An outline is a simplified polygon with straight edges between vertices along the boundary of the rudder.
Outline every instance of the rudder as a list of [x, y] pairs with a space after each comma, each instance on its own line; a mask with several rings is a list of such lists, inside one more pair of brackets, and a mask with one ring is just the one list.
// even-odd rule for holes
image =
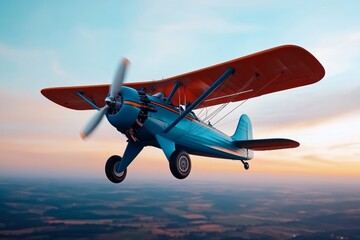
[[252, 125], [249, 117], [245, 114], [242, 114], [240, 118], [235, 132], [231, 137], [234, 141], [245, 140], [249, 140], [253, 139], [252, 129]]

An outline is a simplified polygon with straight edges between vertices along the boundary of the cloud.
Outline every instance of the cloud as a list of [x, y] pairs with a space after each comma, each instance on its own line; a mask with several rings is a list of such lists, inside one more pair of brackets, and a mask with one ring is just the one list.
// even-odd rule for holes
[[257, 111], [249, 111], [259, 118], [258, 124], [262, 126], [275, 127], [307, 127], [322, 124], [325, 122], [340, 118], [353, 112], [359, 111], [360, 107], [360, 89], [358, 65], [360, 64], [360, 31], [351, 31], [345, 34], [337, 32], [330, 34], [324, 34], [323, 38], [314, 42], [309, 48], [311, 53], [322, 63], [325, 69], [326, 73], [325, 77], [319, 82], [315, 84], [269, 95], [261, 96], [253, 107]]
[[[136, 79], [145, 80], [159, 79], [204, 67], [208, 64], [215, 64], [222, 60], [230, 60], [222, 55], [233, 53], [230, 51], [224, 51], [224, 48], [230, 48], [234, 45], [239, 48], [237, 42], [231, 40], [237, 39], [244, 34], [257, 28], [256, 25], [241, 22], [219, 15], [215, 7], [207, 8], [202, 5], [177, 3], [166, 4], [163, 2], [152, 3], [142, 8], [141, 13], [133, 22], [132, 29], [128, 31], [129, 44], [127, 52], [132, 60], [134, 69], [141, 69], [143, 73], [137, 73]], [[223, 45], [225, 40], [226, 46]]]
[[51, 85], [58, 85], [59, 82], [64, 83], [76, 82], [76, 78], [74, 77], [62, 66], [58, 52], [52, 49], [18, 48], [0, 43], [0, 59], [3, 64], [0, 68], [0, 80], [5, 88], [15, 88], [19, 91], [38, 89]]
[[[360, 64], [360, 32], [356, 30], [345, 32], [334, 32], [322, 35], [323, 37], [312, 42], [308, 48], [313, 55], [323, 64], [326, 74], [324, 78], [316, 84], [267, 95], [247, 101], [237, 112], [242, 110], [252, 116], [258, 126], [266, 128], [306, 128], [325, 123], [360, 110], [360, 89], [358, 65]], [[238, 116], [233, 117], [236, 113], [230, 115], [230, 119], [223, 122], [230, 122], [237, 121]]]
[[19, 174], [28, 176], [57, 177], [78, 176], [89, 177], [89, 175], [99, 177], [103, 177], [104, 161], [113, 153], [122, 154], [126, 144], [126, 139], [106, 122], [106, 118], [89, 140], [85, 142], [81, 140], [79, 132], [94, 113], [94, 111], [75, 111], [61, 107], [49, 101], [38, 92], [38, 96], [28, 93], [18, 93], [14, 91], [0, 89], [0, 111], [3, 113], [0, 119], [0, 151], [1, 155], [0, 162], [0, 170], [1, 174], [6, 176], [14, 174]]
[[11, 150], [15, 152], [21, 151], [25, 152], [42, 153], [46, 152], [51, 153], [56, 152], [60, 154], [67, 150], [75, 152], [93, 152], [97, 153], [117, 149], [121, 146], [121, 152], [125, 147], [126, 139], [109, 124], [105, 118], [88, 141], [83, 142], [80, 137], [79, 132], [94, 115], [96, 111], [76, 111], [64, 108], [49, 101], [38, 92], [36, 96], [30, 93], [18, 93], [14, 91], [8, 91], [0, 90], [0, 111], [3, 113], [0, 119], [0, 150]]
[[[51, 177], [101, 177], [105, 179], [103, 171], [105, 162], [109, 156], [113, 154], [122, 155], [127, 143], [126, 138], [107, 123], [106, 118], [87, 142], [82, 141], [78, 133], [95, 112], [91, 111], [74, 111], [59, 106], [42, 97], [40, 99], [29, 94], [25, 94], [20, 97], [13, 92], [0, 90], [0, 111], [4, 113], [0, 119], [0, 150], [1, 154], [0, 163], [0, 172], [3, 177], [15, 174], [20, 174], [24, 176]], [[141, 176], [148, 175], [148, 169], [154, 170], [155, 174], [167, 167], [167, 160], [160, 150], [154, 153], [154, 149], [149, 149], [140, 155], [138, 161], [131, 168], [133, 174]], [[153, 166], [157, 164], [158, 159], [162, 159], [164, 163], [160, 168]]]
[[[297, 129], [313, 127], [341, 118], [352, 113], [360, 111], [360, 101], [358, 97], [360, 90], [360, 85], [355, 88], [348, 88], [333, 90], [323, 91], [324, 86], [326, 86], [326, 78], [323, 85], [313, 85], [287, 91], [280, 92], [259, 97], [255, 99], [251, 99], [237, 109], [224, 119], [217, 124], [218, 127], [236, 124], [241, 114], [245, 113], [249, 115], [253, 121], [256, 127], [266, 129], [277, 129], [281, 128], [292, 129]], [[215, 122], [223, 116], [237, 107], [242, 102], [229, 104], [212, 122]]]
[[20, 49], [11, 47], [2, 43], [0, 43], [0, 57], [4, 57], [11, 60], [15, 61], [19, 63], [23, 63], [29, 60], [30, 59], [35, 58], [40, 56], [41, 57], [45, 55], [49, 56], [53, 56], [55, 55], [55, 51], [51, 50], [47, 50], [27, 49]]
[[58, 60], [54, 60], [51, 65], [51, 69], [52, 69], [54, 73], [60, 77], [66, 78], [68, 74], [67, 73], [61, 65]]
[[[194, 1], [180, 2], [158, 1], [142, 3], [141, 7], [121, 20], [129, 21], [125, 24], [101, 23], [90, 26], [83, 22], [71, 26], [66, 39], [71, 39], [71, 44], [59, 42], [59, 49], [22, 47], [0, 43], [1, 76], [0, 109], [4, 114], [0, 120], [0, 148], [2, 155], [0, 170], [4, 171], [11, 161], [11, 168], [16, 172], [20, 166], [27, 167], [29, 172], [37, 170], [38, 174], [47, 169], [70, 171], [75, 175], [80, 171], [86, 176], [88, 167], [103, 174], [103, 164], [110, 152], [122, 154], [126, 139], [104, 121], [86, 144], [80, 140], [78, 133], [95, 112], [76, 112], [57, 106], [41, 96], [39, 92], [41, 88], [53, 85], [70, 85], [82, 83], [82, 79], [107, 82], [112, 76], [119, 53], [130, 58], [132, 62], [129, 81], [148, 80], [171, 76], [228, 60], [242, 52], [259, 47], [259, 43], [267, 46], [283, 42], [277, 23], [289, 16], [285, 15], [267, 23], [267, 19], [280, 13], [270, 11], [271, 15], [261, 13], [257, 16], [255, 11], [264, 9], [270, 5], [274, 8], [279, 8], [274, 2], [258, 1], [253, 4], [240, 1], [225, 2], [213, 1]], [[329, 34], [321, 32], [313, 33], [309, 49], [325, 66], [327, 73], [325, 79], [314, 85], [261, 97], [247, 102], [224, 122], [231, 120], [228, 128], [233, 131], [242, 112], [248, 113], [253, 120], [255, 131], [263, 136], [272, 133], [300, 140], [302, 144], [299, 149], [269, 152], [257, 154], [252, 171], [264, 173], [302, 173], [321, 174], [325, 166], [329, 166], [337, 174], [356, 173], [355, 159], [359, 159], [358, 128], [354, 122], [358, 119], [359, 99], [359, 87], [357, 69], [359, 62], [360, 39], [358, 30], [345, 33], [337, 31]], [[144, 158], [143, 162], [137, 160], [134, 164], [144, 172], [144, 164], [156, 172], [159, 168], [168, 171], [167, 162], [161, 151], [150, 148], [139, 157]], [[231, 169], [242, 169], [241, 162], [229, 163], [223, 168], [223, 160], [218, 160], [210, 167], [212, 171], [204, 179], [217, 172], [221, 178]], [[299, 28], [287, 29], [298, 38], [307, 38], [298, 34]], [[345, 158], [346, 171], [342, 173], [343, 165], [337, 166], [338, 161]], [[208, 158], [202, 158], [202, 168], [208, 166]], [[153, 165], [153, 154], [160, 159]], [[290, 17], [289, 22], [293, 23], [295, 19]], [[81, 79], [73, 76], [80, 73]], [[310, 28], [307, 22], [305, 28]]]
[[349, 148], [356, 149], [360, 149], [360, 142], [348, 142], [350, 143], [345, 143], [336, 145], [329, 147], [332, 149], [340, 149]]
[[188, 20], [183, 21], [174, 23], [167, 23], [154, 27], [150, 27], [150, 30], [154, 30], [159, 33], [170, 34], [184, 34], [195, 33], [200, 31], [203, 35], [205, 33], [213, 35], [221, 34], [236, 33], [242, 33], [254, 30], [255, 26], [247, 25], [241, 24], [243, 25], [228, 22], [223, 19], [205, 19], [197, 19], [196, 21]]
[[318, 43], [314, 44], [313, 49], [314, 55], [318, 57], [320, 61], [324, 64], [326, 71], [326, 76], [331, 77], [349, 72], [351, 70], [357, 70], [360, 62], [360, 31], [356, 30], [351, 32], [337, 32], [329, 34], [323, 34], [323, 38]]

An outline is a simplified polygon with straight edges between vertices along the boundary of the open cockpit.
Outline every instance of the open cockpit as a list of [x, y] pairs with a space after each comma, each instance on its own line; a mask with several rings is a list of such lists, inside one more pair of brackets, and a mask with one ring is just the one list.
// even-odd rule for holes
[[[180, 114], [186, 110], [186, 108], [190, 106], [192, 104], [190, 103], [186, 104], [186, 106], [180, 105], [174, 106], [171, 102], [167, 103], [167, 99], [166, 95], [162, 92], [158, 92], [152, 95], [152, 96], [160, 100], [161, 100], [162, 103], [166, 104], [180, 113]], [[196, 115], [194, 112], [195, 111], [192, 111], [188, 113], [188, 116], [199, 121], [201, 121]]]

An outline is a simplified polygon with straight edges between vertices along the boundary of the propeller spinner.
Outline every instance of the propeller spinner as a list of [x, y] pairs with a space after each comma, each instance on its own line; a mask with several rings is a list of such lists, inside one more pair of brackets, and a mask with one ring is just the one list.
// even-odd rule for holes
[[104, 116], [106, 114], [107, 114], [109, 109], [117, 108], [121, 108], [121, 104], [117, 104], [117, 96], [121, 89], [124, 80], [127, 67], [130, 63], [128, 59], [124, 58], [123, 58], [120, 65], [119, 66], [115, 76], [112, 83], [110, 87], [109, 94], [105, 99], [105, 101], [106, 105], [97, 112], [80, 133], [81, 138], [84, 140], [89, 136], [98, 125]]

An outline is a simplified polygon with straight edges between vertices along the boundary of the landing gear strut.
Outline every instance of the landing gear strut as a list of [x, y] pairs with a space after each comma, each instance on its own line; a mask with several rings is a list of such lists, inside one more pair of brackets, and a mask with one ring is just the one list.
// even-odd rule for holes
[[117, 173], [117, 169], [122, 159], [120, 156], [114, 155], [107, 160], [105, 167], [105, 172], [107, 177], [110, 181], [114, 183], [118, 183], [122, 182], [125, 178], [127, 174], [127, 169], [119, 173], [118, 171]]
[[245, 160], [241, 160], [242, 164], [243, 163], [245, 171], [246, 170], [248, 170], [250, 166], [249, 167], [249, 163], [244, 161]]

